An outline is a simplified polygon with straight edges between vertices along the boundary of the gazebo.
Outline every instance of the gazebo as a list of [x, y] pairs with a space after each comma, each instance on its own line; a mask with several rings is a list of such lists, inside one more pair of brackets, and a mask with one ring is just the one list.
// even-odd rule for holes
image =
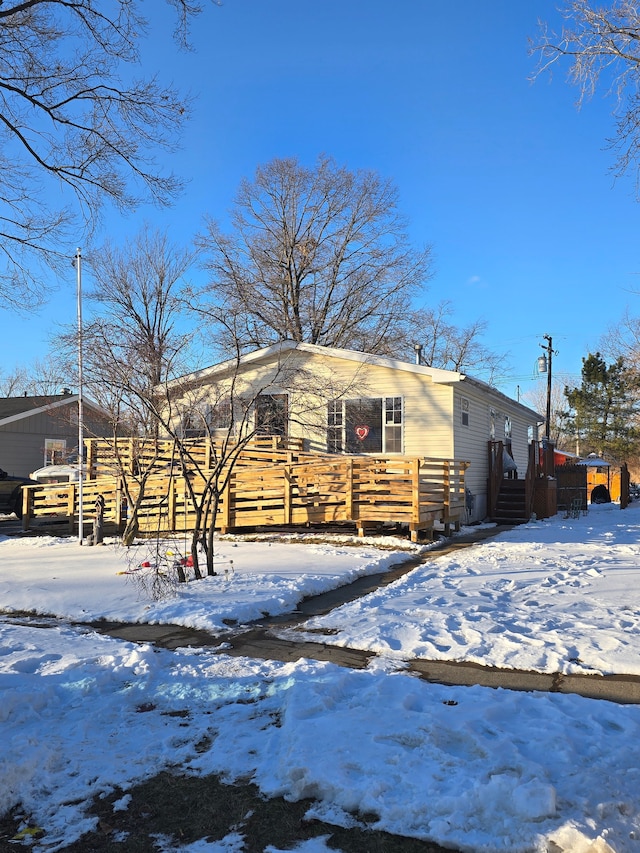
[[585, 458], [577, 462], [578, 465], [587, 467], [587, 492], [592, 503], [594, 490], [597, 489], [600, 494], [604, 494], [603, 489], [606, 489], [607, 498], [594, 501], [603, 503], [613, 500], [619, 500], [620, 496], [620, 477], [614, 477], [613, 490], [616, 491], [616, 496], [612, 495], [611, 463], [598, 456], [596, 453], [591, 453]]

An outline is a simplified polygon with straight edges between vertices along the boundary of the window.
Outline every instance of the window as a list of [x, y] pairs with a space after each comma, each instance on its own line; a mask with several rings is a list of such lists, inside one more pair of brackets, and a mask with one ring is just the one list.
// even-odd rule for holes
[[385, 398], [385, 419], [384, 440], [385, 452], [390, 453], [402, 453], [402, 397], [393, 397], [391, 398]]
[[196, 409], [184, 413], [182, 421], [182, 438], [201, 438], [206, 436], [206, 430], [205, 419], [203, 413]]
[[342, 401], [334, 401], [328, 402], [327, 425], [327, 450], [332, 453], [339, 453], [343, 452], [343, 430], [344, 426], [343, 407]]
[[201, 403], [196, 404], [190, 409], [184, 412], [182, 419], [182, 438], [204, 438], [210, 436], [211, 431], [220, 430], [231, 431], [234, 425], [232, 404], [229, 399], [217, 401], [214, 405]]
[[287, 436], [287, 395], [283, 394], [277, 394], [271, 395], [265, 394], [257, 396], [255, 410], [255, 425], [257, 432], [262, 434], [283, 436]]
[[460, 402], [461, 404], [461, 421], [462, 425], [468, 427], [469, 425], [469, 416], [470, 404], [468, 398], [461, 398]]
[[227, 399], [219, 401], [214, 405], [208, 407], [207, 414], [207, 422], [211, 430], [231, 430], [233, 423], [233, 415], [231, 401]]
[[347, 453], [359, 453], [382, 452], [382, 398], [362, 398], [344, 401], [345, 417], [345, 449]]
[[44, 450], [44, 466], [64, 464], [66, 457], [66, 439], [45, 439]]
[[327, 448], [329, 452], [366, 453], [402, 453], [403, 408], [401, 397], [388, 397], [386, 398], [365, 398], [329, 401], [327, 408]]

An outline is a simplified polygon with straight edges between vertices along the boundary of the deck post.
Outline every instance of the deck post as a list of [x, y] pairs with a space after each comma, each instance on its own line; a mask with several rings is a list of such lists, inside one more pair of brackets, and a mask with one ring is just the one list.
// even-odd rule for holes
[[167, 523], [169, 531], [176, 531], [176, 480], [174, 476], [170, 476], [168, 485], [167, 506]]
[[31, 515], [31, 509], [33, 504], [34, 490], [29, 488], [23, 488], [22, 493], [22, 528], [23, 532], [29, 531], [29, 523]]
[[353, 494], [353, 458], [346, 459], [345, 472], [345, 521], [355, 521]]
[[122, 522], [123, 491], [123, 489], [121, 478], [119, 478], [116, 485], [114, 505], [114, 519], [116, 532], [120, 534], [124, 529]]
[[[225, 486], [220, 496], [220, 500], [222, 504], [220, 532], [223, 534], [227, 532], [230, 526], [231, 518], [231, 477], [229, 477], [226, 482]], [[213, 524], [215, 528], [216, 519], [213, 519]]]
[[284, 525], [291, 525], [292, 513], [291, 498], [292, 484], [291, 465], [287, 463], [284, 467], [283, 474], [284, 479], [283, 486], [284, 493], [283, 496], [283, 507]]
[[[73, 535], [75, 524], [75, 511], [76, 491], [76, 487], [74, 483], [69, 483], [68, 502], [68, 506], [67, 511], [69, 519], [69, 532]], [[82, 536], [82, 531], [78, 530], [81, 538]]]
[[[95, 479], [96, 475], [95, 465], [96, 467], [96, 445], [97, 443], [95, 439], [85, 439], [85, 443], [87, 447], [86, 476], [90, 479]], [[79, 465], [80, 463], [80, 454], [78, 454], [79, 458]]]
[[451, 489], [450, 462], [447, 458], [443, 463], [443, 488], [444, 492], [443, 497], [443, 520], [445, 528], [445, 536], [449, 538], [451, 530]]
[[412, 521], [410, 525], [410, 537], [412, 542], [417, 542], [420, 528], [421, 518], [421, 501], [420, 478], [420, 458], [413, 458], [410, 463], [410, 469], [412, 488], [412, 506], [411, 511]]

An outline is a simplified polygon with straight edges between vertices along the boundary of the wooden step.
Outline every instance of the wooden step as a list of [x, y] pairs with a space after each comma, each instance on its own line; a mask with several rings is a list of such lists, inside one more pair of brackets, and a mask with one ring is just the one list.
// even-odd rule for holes
[[500, 492], [497, 499], [495, 512], [492, 518], [492, 521], [499, 523], [512, 525], [526, 523], [529, 519], [526, 512], [526, 486], [524, 480], [514, 480], [504, 479], [500, 485]]

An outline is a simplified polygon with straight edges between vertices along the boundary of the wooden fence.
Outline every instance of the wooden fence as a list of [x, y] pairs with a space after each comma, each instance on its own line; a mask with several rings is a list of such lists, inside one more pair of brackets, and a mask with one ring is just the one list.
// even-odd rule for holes
[[[464, 474], [468, 463], [452, 460], [389, 456], [355, 456], [307, 454], [292, 450], [263, 450], [254, 446], [242, 451], [222, 493], [215, 527], [223, 532], [266, 526], [310, 525], [342, 522], [355, 524], [360, 535], [364, 535], [366, 529], [388, 523], [407, 525], [413, 541], [433, 531], [435, 523], [443, 524], [447, 534], [452, 525], [458, 529], [465, 510], [465, 489]], [[196, 515], [185, 476], [174, 466], [167, 469], [166, 447], [162, 449], [161, 470], [147, 478], [139, 511], [140, 532], [149, 535], [194, 529]], [[24, 490], [23, 529], [56, 525], [69, 533], [77, 529], [78, 508], [78, 483], [31, 486]], [[104, 518], [106, 531], [121, 531], [126, 521], [127, 507], [120, 477], [102, 475], [105, 466], [99, 461], [92, 470], [100, 472], [98, 476], [83, 482], [83, 520], [92, 525], [98, 494], [105, 500]], [[209, 469], [187, 473], [195, 495], [202, 496]], [[133, 476], [128, 480], [133, 499], [137, 498], [139, 486]]]
[[587, 487], [587, 467], [583, 465], [562, 464], [556, 467], [555, 472], [557, 484], [557, 506], [559, 510], [569, 511], [571, 507], [579, 505], [581, 511], [586, 512], [589, 504], [589, 495]]

